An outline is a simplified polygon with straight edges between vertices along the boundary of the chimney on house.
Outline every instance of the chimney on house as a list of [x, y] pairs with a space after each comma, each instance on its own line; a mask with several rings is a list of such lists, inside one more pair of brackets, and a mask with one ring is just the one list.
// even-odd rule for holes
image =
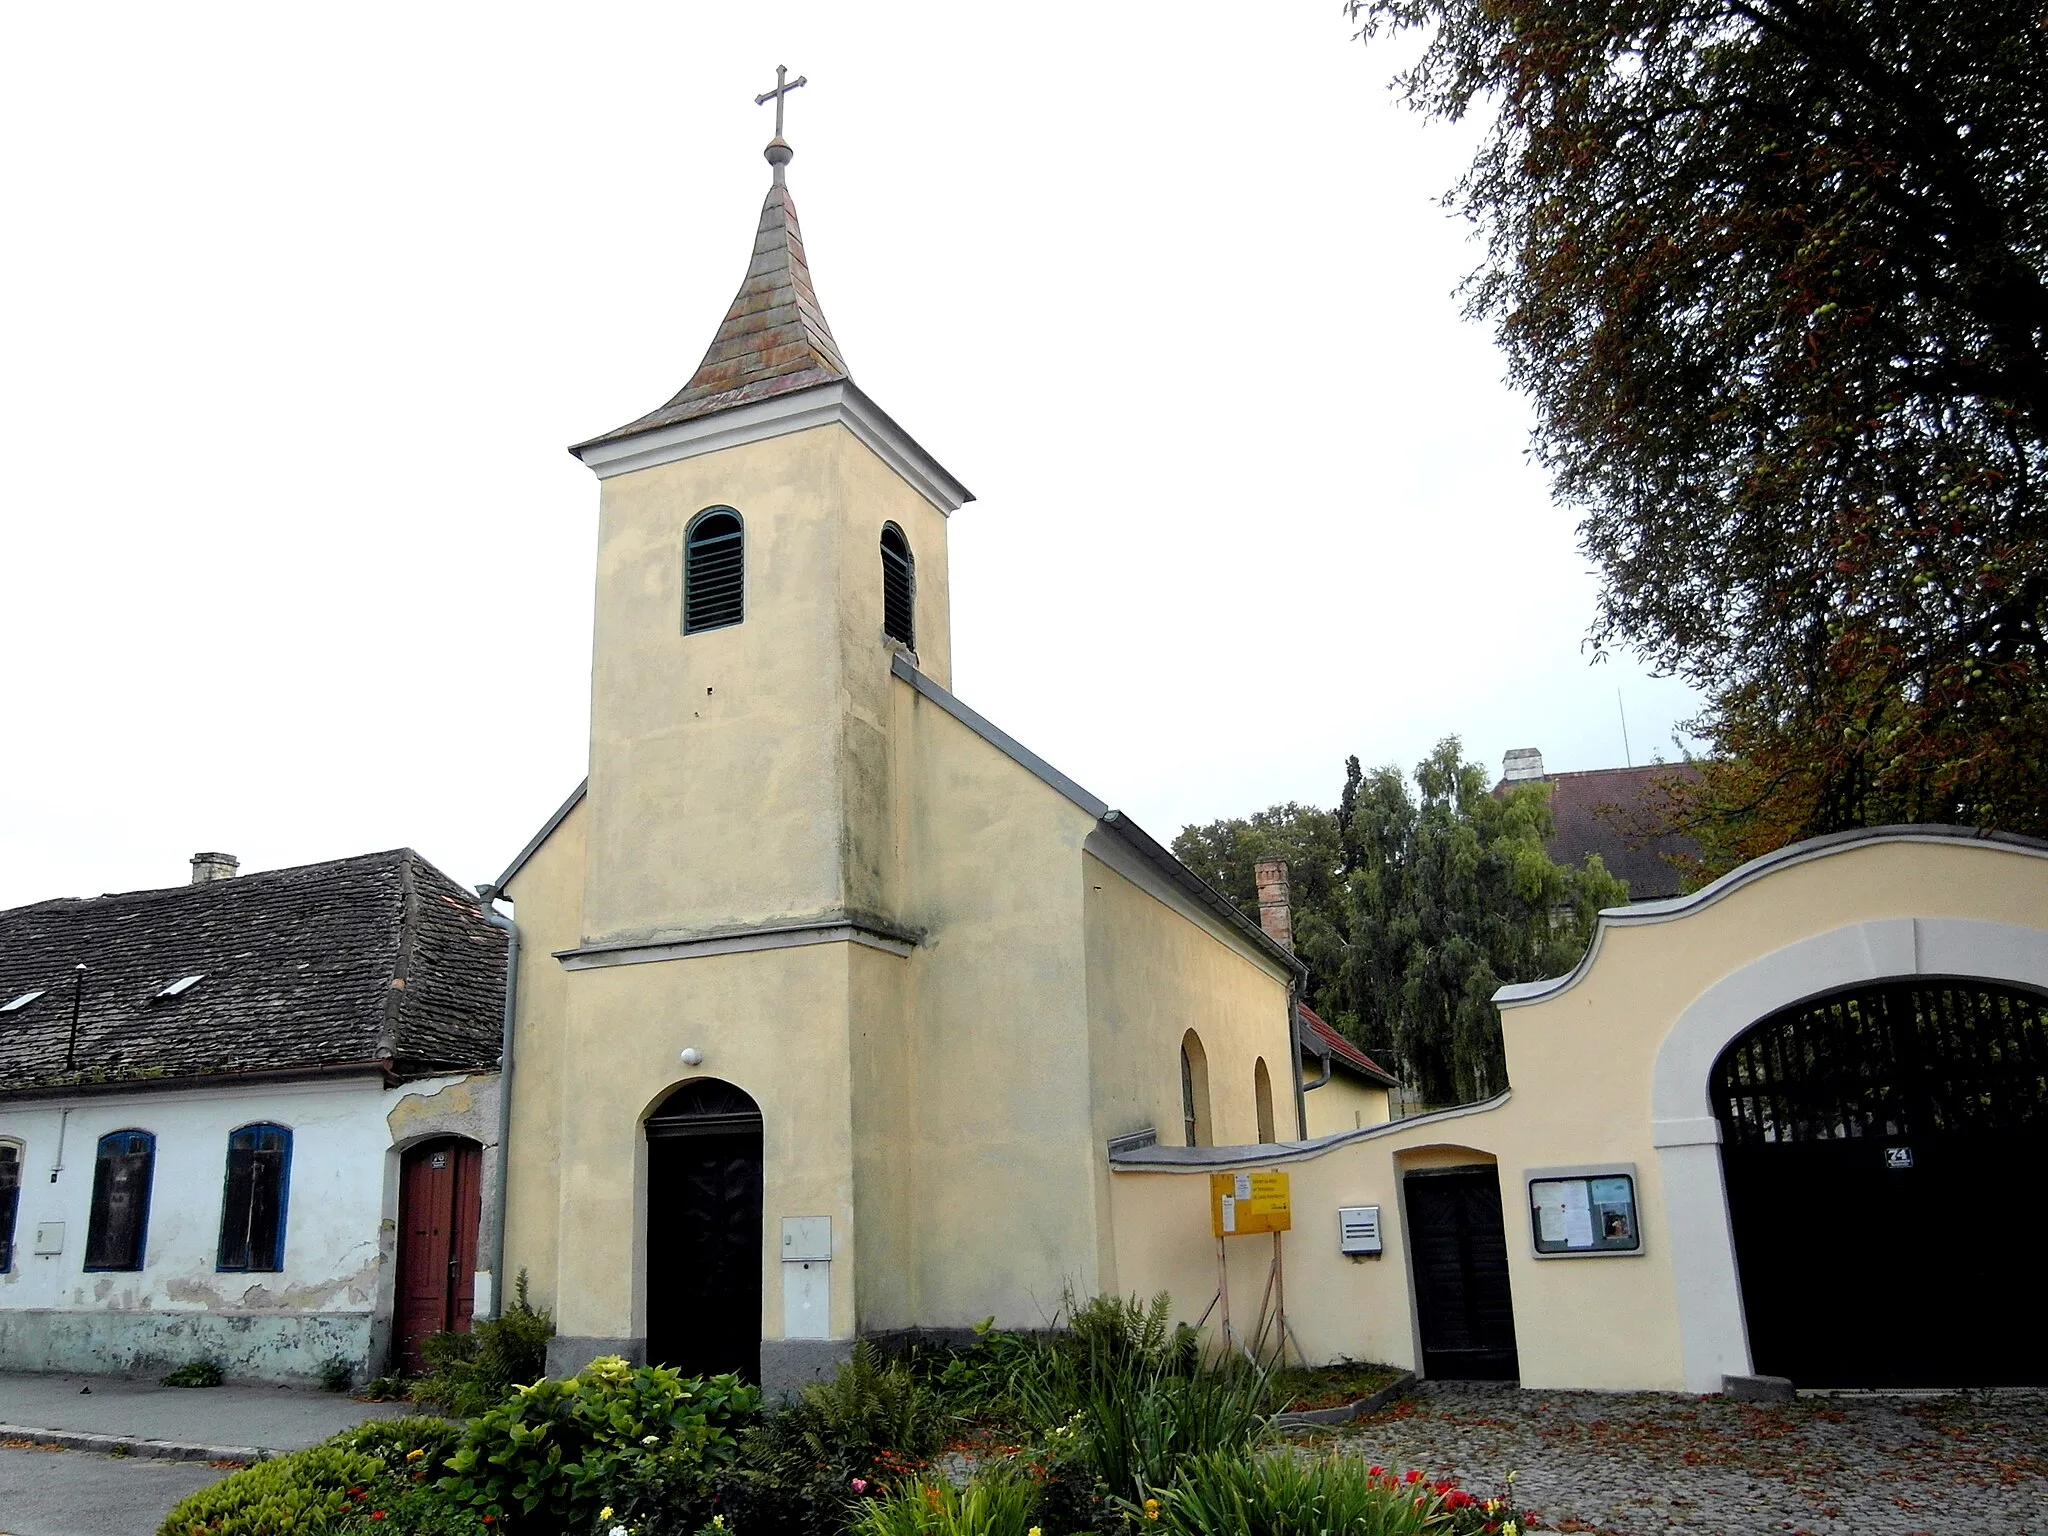
[[1503, 779], [1507, 784], [1546, 778], [1546, 772], [1542, 754], [1537, 747], [1511, 749], [1505, 754], [1503, 762]]
[[1291, 951], [1293, 946], [1289, 874], [1288, 862], [1276, 856], [1258, 860], [1255, 869], [1255, 884], [1261, 925], [1266, 934], [1283, 947]]
[[201, 885], [235, 878], [240, 862], [235, 856], [222, 852], [199, 852], [191, 857], [191, 884]]

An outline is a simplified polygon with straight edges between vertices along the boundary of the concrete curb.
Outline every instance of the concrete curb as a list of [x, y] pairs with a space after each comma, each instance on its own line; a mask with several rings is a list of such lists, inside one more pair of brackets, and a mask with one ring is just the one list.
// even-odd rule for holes
[[1375, 1412], [1412, 1391], [1419, 1380], [1413, 1372], [1405, 1372], [1385, 1387], [1352, 1403], [1324, 1409], [1285, 1413], [1275, 1419], [1276, 1427], [1282, 1430], [1347, 1423]]
[[0, 1441], [19, 1440], [66, 1449], [144, 1458], [189, 1461], [235, 1461], [253, 1463], [278, 1454], [268, 1449], [243, 1446], [219, 1446], [135, 1437], [22, 1426], [0, 1423]]

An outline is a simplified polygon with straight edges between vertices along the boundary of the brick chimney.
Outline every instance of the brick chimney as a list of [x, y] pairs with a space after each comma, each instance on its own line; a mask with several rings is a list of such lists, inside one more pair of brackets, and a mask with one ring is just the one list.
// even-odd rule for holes
[[1292, 950], [1292, 935], [1289, 869], [1285, 859], [1271, 857], [1260, 859], [1255, 866], [1255, 880], [1260, 922], [1267, 935], [1288, 950]]
[[235, 878], [240, 862], [235, 856], [222, 852], [199, 852], [191, 857], [191, 883], [196, 886]]
[[1504, 782], [1513, 783], [1546, 778], [1546, 772], [1542, 754], [1539, 748], [1528, 747], [1508, 750], [1504, 757], [1502, 774]]

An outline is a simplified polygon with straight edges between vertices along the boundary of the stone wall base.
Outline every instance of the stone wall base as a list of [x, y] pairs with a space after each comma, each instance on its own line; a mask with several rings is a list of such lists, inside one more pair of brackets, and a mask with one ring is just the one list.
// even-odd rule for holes
[[375, 1374], [383, 1362], [373, 1359], [377, 1330], [369, 1313], [252, 1313], [31, 1309], [0, 1309], [0, 1370], [156, 1376], [200, 1359], [214, 1360], [229, 1379], [298, 1383], [317, 1382], [325, 1362], [337, 1356], [348, 1361], [358, 1383]]

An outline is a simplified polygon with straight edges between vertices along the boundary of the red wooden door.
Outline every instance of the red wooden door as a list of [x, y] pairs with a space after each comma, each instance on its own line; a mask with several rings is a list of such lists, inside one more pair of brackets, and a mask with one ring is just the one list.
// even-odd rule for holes
[[402, 1157], [398, 1244], [398, 1353], [401, 1370], [419, 1372], [426, 1368], [418, 1346], [427, 1335], [443, 1331], [468, 1332], [474, 1307], [474, 1284], [481, 1206], [480, 1195], [481, 1147], [475, 1142], [447, 1137], [410, 1148]]

